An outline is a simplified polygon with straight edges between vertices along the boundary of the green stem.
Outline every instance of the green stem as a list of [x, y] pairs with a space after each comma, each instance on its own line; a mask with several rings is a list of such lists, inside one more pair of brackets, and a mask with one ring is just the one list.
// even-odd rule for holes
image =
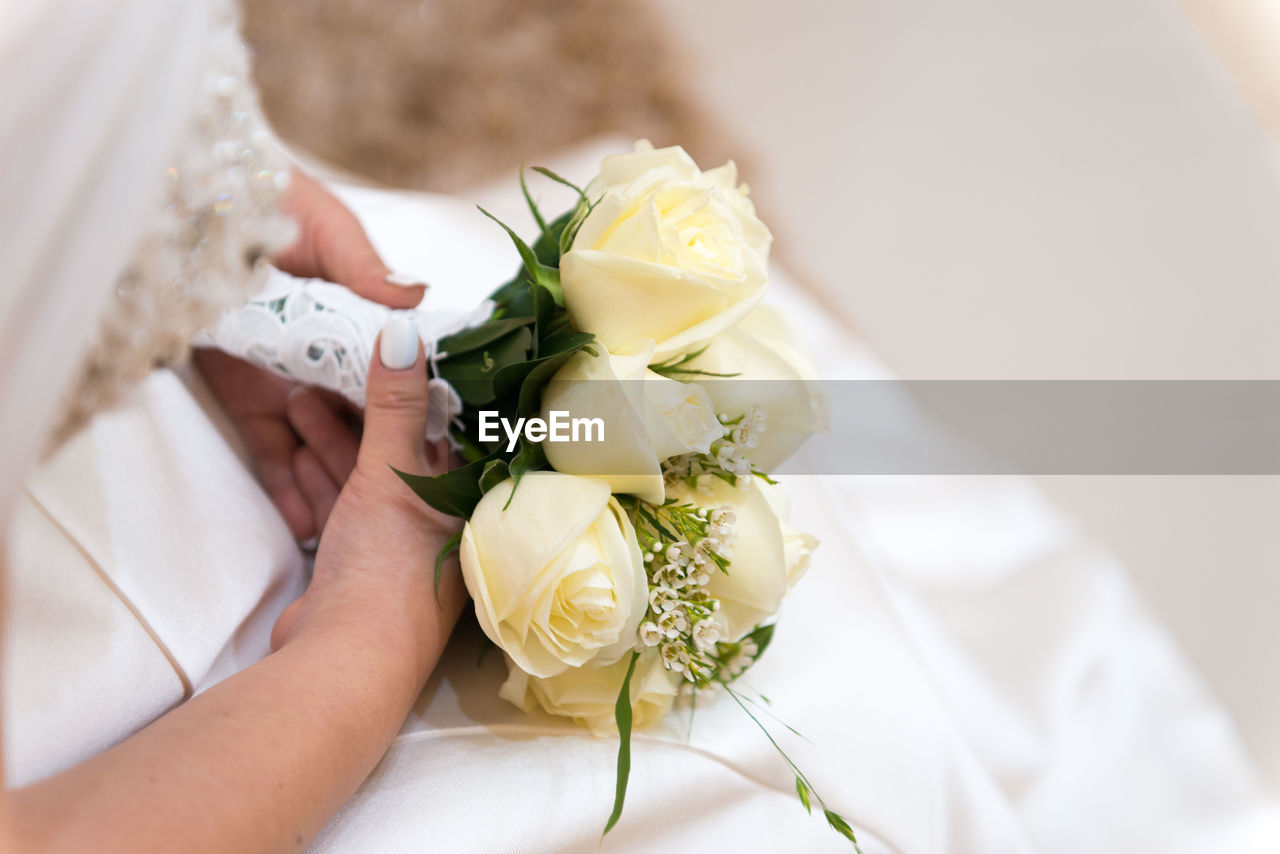
[[[814, 798], [818, 801], [824, 812], [828, 812], [829, 808], [813, 786], [810, 780], [800, 770], [781, 747], [760, 720], [754, 715], [741, 698], [727, 683], [720, 679], [720, 683], [740, 707], [757, 726], [766, 737], [797, 777], [802, 780]], [[858, 854], [863, 854], [856, 840], [851, 840]]]

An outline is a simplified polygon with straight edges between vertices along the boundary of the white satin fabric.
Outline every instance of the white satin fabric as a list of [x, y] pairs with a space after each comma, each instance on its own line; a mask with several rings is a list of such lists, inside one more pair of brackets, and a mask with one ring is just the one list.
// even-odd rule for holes
[[155, 203], [166, 163], [194, 100], [210, 12], [208, 0], [121, 0], [111, 3], [85, 3], [72, 0], [19, 0], [0, 9], [0, 147], [6, 165], [0, 171], [0, 256], [5, 261], [0, 283], [0, 500], [2, 515], [47, 432], [54, 411], [91, 339], [91, 331]]
[[[1259, 852], [1280, 850], [1280, 812], [1256, 778], [1229, 722], [1134, 596], [1122, 573], [1016, 478], [883, 478], [795, 476], [787, 480], [795, 521], [823, 540], [810, 571], [788, 600], [773, 646], [748, 679], [811, 744], [773, 728], [822, 796], [854, 825], [867, 852]], [[303, 582], [300, 556], [199, 389], [161, 371], [127, 405], [104, 415], [31, 481], [11, 539], [10, 621], [5, 643], [6, 762], [15, 782], [37, 778], [100, 751], [175, 703], [264, 653], [270, 622]], [[849, 846], [800, 806], [782, 761], [729, 698], [700, 701], [690, 729], [687, 709], [635, 737], [631, 786], [623, 819], [601, 845], [599, 836], [612, 799], [616, 744], [546, 715], [525, 715], [496, 697], [505, 673], [496, 653], [477, 663], [480, 636], [466, 623], [382, 763], [312, 846], [317, 852], [764, 850], [845, 851]], [[510, 274], [518, 261], [505, 236], [465, 202], [344, 188], [389, 264], [432, 283], [427, 306], [465, 308]], [[847, 331], [778, 276], [771, 296], [803, 322], [829, 377], [880, 376], [880, 368]]]
[[274, 617], [305, 588], [303, 557], [219, 421], [215, 406], [168, 371], [158, 371], [140, 387], [127, 404], [101, 413], [26, 482], [8, 537], [3, 693], [6, 782], [16, 786], [45, 776], [101, 751], [208, 685], [265, 656]]

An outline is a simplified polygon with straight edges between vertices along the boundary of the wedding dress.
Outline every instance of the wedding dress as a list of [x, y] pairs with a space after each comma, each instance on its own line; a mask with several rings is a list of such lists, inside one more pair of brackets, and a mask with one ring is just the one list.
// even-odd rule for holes
[[[770, 712], [805, 734], [783, 742], [824, 798], [854, 826], [866, 852], [1280, 851], [1280, 812], [1251, 769], [1229, 720], [1141, 606], [1121, 572], [1017, 478], [884, 478], [798, 475], [787, 480], [795, 519], [823, 541], [808, 574], [789, 598], [773, 645], [748, 680], [773, 701]], [[302, 556], [248, 468], [234, 435], [197, 378], [160, 369], [119, 405], [102, 413], [25, 481], [10, 527], [3, 671], [6, 775], [11, 785], [33, 781], [91, 756], [183, 700], [265, 655], [272, 620], [306, 583]], [[466, 618], [387, 756], [311, 847], [319, 852], [760, 850], [845, 851], [849, 846], [802, 809], [782, 762], [750, 721], [722, 696], [634, 738], [631, 786], [622, 822], [599, 842], [612, 795], [616, 741], [595, 738], [565, 720], [520, 712], [496, 696], [506, 671]], [[517, 263], [506, 237], [463, 200], [338, 186], [389, 264], [432, 283], [425, 307], [466, 312]], [[771, 298], [798, 316], [830, 378], [882, 377], [883, 371], [854, 337], [776, 270]], [[3, 363], [4, 462], [13, 472], [55, 404], [34, 379], [71, 371], [72, 359], [53, 365]], [[97, 310], [69, 272], [53, 281], [58, 305], [31, 302], [31, 277], [6, 284], [2, 330], [87, 330]], [[44, 247], [62, 239], [70, 255], [117, 270], [125, 261], [73, 228], [127, 230], [102, 207], [44, 220]], [[156, 26], [157, 45], [199, 36], [198, 6], [134, 0], [130, 26]], [[66, 191], [64, 211], [104, 191], [100, 178]], [[2, 345], [58, 354], [36, 333]], [[174, 48], [145, 69], [181, 68], [188, 54]], [[583, 178], [598, 162], [594, 153], [564, 171]], [[133, 211], [144, 208], [144, 192], [126, 187]], [[77, 166], [82, 177], [110, 160]]]

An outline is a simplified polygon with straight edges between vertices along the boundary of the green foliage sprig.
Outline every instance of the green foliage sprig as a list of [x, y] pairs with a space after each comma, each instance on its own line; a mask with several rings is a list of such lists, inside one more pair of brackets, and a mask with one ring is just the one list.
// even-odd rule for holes
[[464, 406], [450, 431], [466, 463], [442, 475], [426, 476], [396, 470], [396, 474], [426, 503], [445, 514], [468, 519], [483, 494], [510, 476], [517, 487], [523, 474], [548, 467], [542, 446], [521, 436], [514, 449], [507, 452], [504, 442], [482, 442], [479, 437], [479, 408], [493, 411], [512, 422], [539, 414], [542, 390], [555, 372], [579, 350], [591, 350], [592, 334], [577, 331], [565, 309], [558, 265], [591, 208], [584, 191], [549, 170], [538, 167], [533, 171], [573, 188], [580, 196], [574, 208], [549, 223], [530, 195], [522, 172], [520, 181], [525, 200], [539, 228], [539, 238], [530, 246], [514, 230], [480, 207], [480, 211], [506, 230], [522, 261], [516, 275], [490, 295], [495, 307], [487, 321], [439, 340], [437, 349], [445, 355], [436, 360], [438, 375], [452, 384]]

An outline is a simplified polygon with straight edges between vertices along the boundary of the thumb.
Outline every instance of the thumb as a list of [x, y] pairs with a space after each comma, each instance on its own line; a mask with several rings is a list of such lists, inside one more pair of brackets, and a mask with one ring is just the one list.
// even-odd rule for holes
[[389, 465], [405, 470], [418, 472], [426, 469], [425, 436], [428, 414], [428, 380], [421, 342], [413, 318], [393, 314], [384, 325], [376, 345], [368, 376], [363, 435], [359, 452], [359, 464], [379, 468]]

